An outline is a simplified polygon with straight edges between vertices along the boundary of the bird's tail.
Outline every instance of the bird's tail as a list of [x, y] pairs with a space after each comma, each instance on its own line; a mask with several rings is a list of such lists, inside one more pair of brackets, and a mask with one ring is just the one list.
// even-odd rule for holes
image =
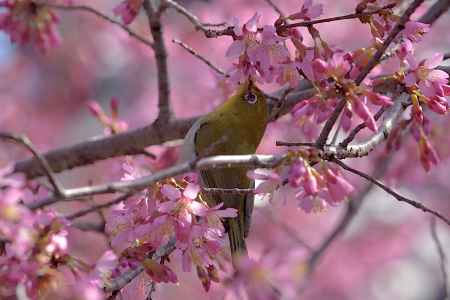
[[231, 252], [233, 266], [234, 266], [235, 270], [239, 261], [242, 257], [246, 257], [248, 256], [246, 244], [244, 236], [244, 229], [241, 225], [241, 223], [238, 216], [238, 218], [231, 218], [227, 220], [227, 226]]

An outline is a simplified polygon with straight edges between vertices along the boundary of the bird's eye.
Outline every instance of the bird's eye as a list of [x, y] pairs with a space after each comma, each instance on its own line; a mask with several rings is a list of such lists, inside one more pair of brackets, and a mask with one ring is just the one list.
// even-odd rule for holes
[[257, 101], [257, 95], [256, 95], [249, 91], [245, 96], [245, 100], [250, 104], [255, 104]]

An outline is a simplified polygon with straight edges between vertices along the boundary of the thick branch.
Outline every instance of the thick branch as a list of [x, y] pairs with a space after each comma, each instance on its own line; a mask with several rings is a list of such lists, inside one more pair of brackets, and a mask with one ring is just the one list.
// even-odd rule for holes
[[154, 53], [157, 67], [158, 89], [159, 99], [158, 103], [159, 113], [156, 122], [158, 126], [166, 123], [171, 119], [170, 98], [170, 91], [168, 71], [167, 60], [167, 52], [164, 40], [163, 29], [160, 19], [161, 12], [160, 9], [155, 9], [150, 0], [144, 0], [143, 6], [148, 18], [149, 27], [153, 37], [154, 47]]
[[[272, 168], [282, 162], [285, 156], [267, 155], [221, 155], [204, 158], [197, 161], [190, 161], [179, 164], [150, 175], [141, 177], [137, 179], [125, 181], [118, 181], [105, 184], [69, 189], [65, 189], [65, 196], [62, 200], [66, 201], [93, 195], [118, 192], [127, 194], [141, 190], [146, 188], [153, 183], [167, 178], [176, 176], [193, 170], [197, 170], [213, 168], [225, 168], [232, 165], [241, 166], [247, 166], [251, 168], [261, 167], [262, 168]], [[61, 201], [60, 197], [52, 196], [48, 198], [28, 205], [29, 208], [36, 209]]]
[[[166, 130], [161, 130], [153, 125], [150, 125], [130, 131], [106, 137], [90, 140], [73, 145], [53, 150], [43, 154], [50, 166], [53, 172], [59, 172], [81, 166], [87, 165], [104, 159], [126, 155], [132, 155], [141, 154], [143, 148], [156, 144], [161, 144], [168, 141], [182, 138], [195, 121], [196, 117], [191, 119], [179, 120], [167, 124]], [[22, 161], [17, 162], [14, 167], [14, 172], [25, 173], [30, 179], [44, 175], [39, 163], [36, 159], [27, 159]]]
[[405, 93], [400, 95], [393, 105], [387, 110], [384, 120], [377, 133], [376, 133], [368, 139], [353, 145], [340, 144], [339, 146], [325, 146], [325, 151], [326, 155], [332, 155], [338, 159], [362, 157], [367, 155], [376, 148], [375, 147], [388, 138], [390, 133], [395, 127], [403, 112], [409, 104], [409, 95]]
[[[178, 139], [182, 139], [197, 118], [176, 120], [164, 125], [164, 130], [153, 124], [127, 132], [83, 142], [70, 146], [50, 151], [43, 154], [55, 173], [81, 166], [88, 165], [100, 160], [127, 155], [134, 155], [141, 154], [144, 148], [152, 145], [161, 144], [165, 142]], [[301, 101], [309, 98], [314, 94], [314, 90], [307, 81], [302, 81], [298, 88], [289, 94], [283, 104], [279, 112], [277, 106], [277, 117], [286, 113], [296, 104]], [[34, 159], [26, 159], [16, 163], [14, 167], [14, 172], [18, 172], [25, 173], [28, 178], [31, 179], [44, 175], [38, 162]], [[275, 97], [283, 93], [284, 89], [279, 90], [281, 91], [274, 94]]]
[[439, 0], [431, 7], [428, 10], [419, 20], [420, 22], [429, 24], [431, 25], [450, 8], [450, 0]]

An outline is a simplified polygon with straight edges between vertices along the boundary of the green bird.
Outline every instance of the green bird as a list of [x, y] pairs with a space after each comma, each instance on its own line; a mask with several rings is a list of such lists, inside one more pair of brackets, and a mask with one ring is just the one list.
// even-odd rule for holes
[[[188, 160], [200, 157], [219, 155], [237, 155], [254, 154], [264, 134], [269, 118], [269, 111], [266, 97], [250, 80], [239, 86], [237, 90], [229, 99], [216, 109], [198, 120], [188, 132], [185, 138], [182, 156], [183, 160]], [[236, 208], [238, 217], [222, 220], [228, 233], [233, 264], [236, 266], [238, 256], [247, 255], [245, 239], [248, 235], [254, 203], [254, 194], [210, 193], [203, 191], [202, 197], [210, 207], [223, 203], [225, 208]], [[231, 167], [205, 170], [200, 171], [201, 185], [208, 188], [237, 189], [248, 189], [254, 187], [254, 182], [247, 175], [248, 167]]]

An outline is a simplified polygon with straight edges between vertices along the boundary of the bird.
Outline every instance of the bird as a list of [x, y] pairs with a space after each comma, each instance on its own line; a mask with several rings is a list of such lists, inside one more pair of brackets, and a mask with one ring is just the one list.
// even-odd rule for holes
[[[254, 154], [265, 132], [269, 117], [269, 109], [266, 96], [251, 80], [247, 80], [238, 86], [235, 92], [221, 105], [211, 112], [200, 118], [194, 123], [185, 136], [181, 157], [184, 161], [217, 155], [237, 155]], [[254, 193], [214, 193], [208, 192], [203, 189], [201, 193], [201, 197], [211, 208], [223, 202], [223, 208], [233, 208], [237, 210], [237, 216], [233, 218], [227, 218], [223, 220], [224, 226], [228, 234], [232, 261], [235, 268], [242, 256], [249, 257], [245, 240], [249, 233], [252, 213], [254, 204]], [[226, 168], [213, 168], [200, 171], [200, 185], [204, 188], [239, 189], [249, 189], [254, 188], [254, 181], [247, 176], [248, 168], [244, 166], [237, 166]]]

